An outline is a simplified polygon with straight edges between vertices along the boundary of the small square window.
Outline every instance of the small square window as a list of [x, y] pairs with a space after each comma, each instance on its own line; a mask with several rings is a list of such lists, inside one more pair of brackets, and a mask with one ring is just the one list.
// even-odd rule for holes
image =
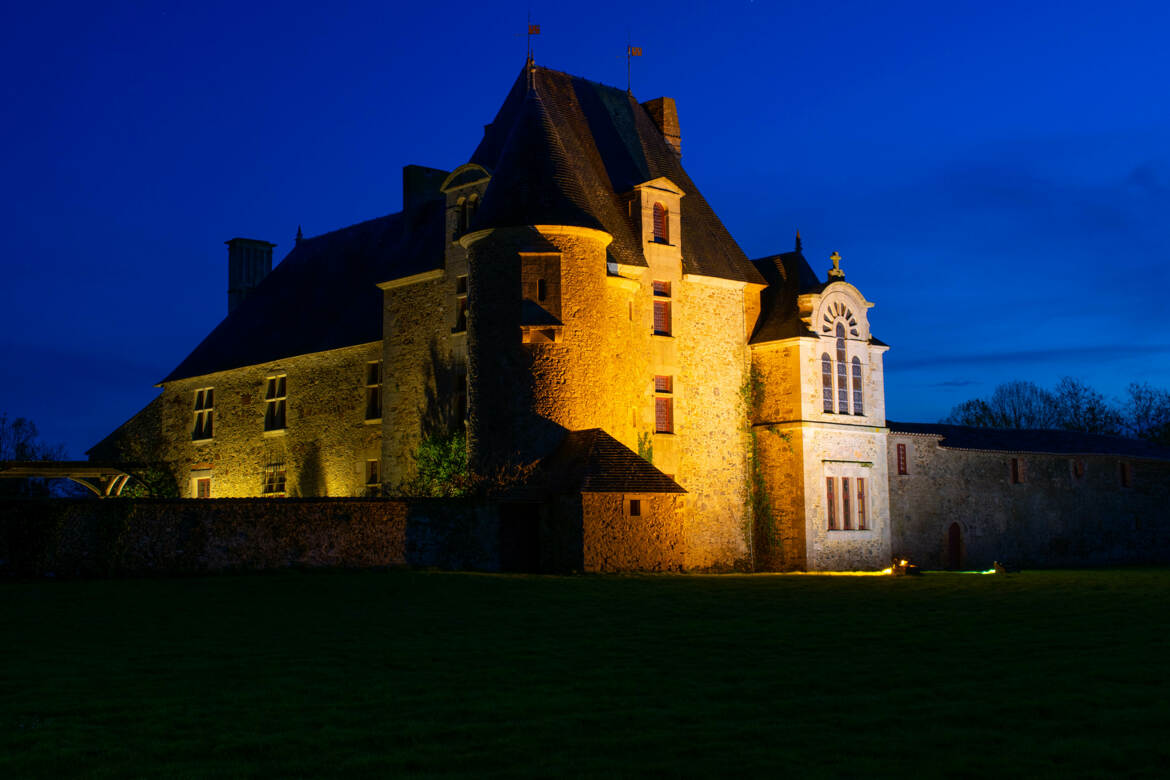
[[659, 375], [655, 377], [655, 392], [660, 393], [673, 393], [673, 377]]
[[655, 297], [671, 297], [671, 283], [668, 281], [656, 281], [658, 280], [652, 282], [653, 293]]
[[284, 463], [272, 463], [265, 468], [262, 494], [268, 496], [280, 496], [284, 495], [286, 487], [286, 473]]

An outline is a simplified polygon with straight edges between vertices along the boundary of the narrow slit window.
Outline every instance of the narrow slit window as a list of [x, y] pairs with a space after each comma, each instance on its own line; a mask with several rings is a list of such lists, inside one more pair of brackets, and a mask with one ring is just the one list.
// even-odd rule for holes
[[833, 413], [833, 386], [832, 363], [831, 359], [828, 353], [824, 353], [821, 360], [822, 364], [822, 380], [823, 412], [828, 413]]
[[843, 530], [852, 530], [852, 520], [850, 490], [850, 478], [846, 477], [841, 477], [842, 523]]
[[382, 365], [381, 361], [371, 361], [367, 363], [365, 384], [366, 396], [366, 404], [365, 419], [370, 420], [380, 419], [382, 415], [381, 384], [381, 371]]
[[859, 358], [854, 357], [851, 364], [852, 370], [852, 379], [853, 413], [856, 415], [864, 415], [861, 362]]
[[857, 524], [858, 530], [867, 530], [866, 489], [866, 478], [856, 478], [857, 488]]
[[838, 404], [838, 412], [845, 415], [849, 412], [848, 405], [847, 358], [844, 327], [840, 322], [836, 327], [836, 345]]
[[908, 473], [907, 454], [906, 445], [902, 443], [898, 443], [896, 446], [897, 468], [897, 475], [907, 475]]
[[827, 524], [828, 530], [837, 530], [836, 510], [836, 506], [834, 485], [835, 479], [832, 477], [826, 477], [826, 506]]

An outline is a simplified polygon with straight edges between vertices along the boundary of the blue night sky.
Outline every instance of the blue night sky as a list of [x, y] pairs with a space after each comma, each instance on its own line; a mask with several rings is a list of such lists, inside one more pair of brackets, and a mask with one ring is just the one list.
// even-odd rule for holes
[[[808, 259], [822, 276], [835, 249], [849, 278], [871, 300], [873, 332], [887, 343], [887, 410], [891, 419], [934, 421], [956, 404], [1014, 378], [1051, 386], [1063, 375], [1078, 377], [1113, 397], [1135, 379], [1170, 388], [1170, 338], [1164, 332], [1170, 217], [1170, 4], [1163, 2], [668, 2], [604, 2], [532, 4], [537, 63], [606, 83], [624, 86], [626, 34], [646, 55], [634, 61], [633, 90], [640, 101], [666, 94], [678, 100], [685, 167], [750, 257], [788, 250], [799, 228]], [[300, 223], [309, 236], [401, 209], [401, 166], [412, 163], [450, 169], [466, 161], [523, 65], [527, 3], [60, 3], [51, 1], [10, 6], [3, 14], [2, 227], [4, 282], [0, 296], [0, 411], [34, 419], [46, 440], [63, 443], [75, 458], [151, 400], [154, 387], [226, 313], [226, 240], [237, 235], [271, 240], [283, 258]]]

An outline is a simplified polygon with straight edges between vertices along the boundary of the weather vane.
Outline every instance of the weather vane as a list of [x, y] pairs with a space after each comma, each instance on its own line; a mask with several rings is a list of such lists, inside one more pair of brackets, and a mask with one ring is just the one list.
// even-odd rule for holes
[[632, 94], [631, 67], [631, 61], [633, 57], [642, 57], [642, 47], [635, 47], [630, 44], [629, 34], [627, 38], [626, 56], [627, 62], [627, 92]]
[[530, 12], [528, 16], [527, 33], [527, 59], [530, 65], [533, 63], [533, 52], [532, 39], [534, 35], [540, 35], [540, 24], [531, 24], [531, 16]]

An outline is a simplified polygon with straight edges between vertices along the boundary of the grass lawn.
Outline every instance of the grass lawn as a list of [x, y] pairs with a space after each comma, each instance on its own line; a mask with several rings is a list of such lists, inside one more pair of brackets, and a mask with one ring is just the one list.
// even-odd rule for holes
[[458, 775], [616, 776], [738, 774], [960, 776], [1162, 775], [1170, 762], [1168, 661], [1170, 653], [1170, 570], [1131, 571], [1039, 572], [992, 576], [929, 574], [920, 578], [781, 576], [545, 577], [417, 572], [326, 572], [163, 580], [0, 583], [0, 776]]

